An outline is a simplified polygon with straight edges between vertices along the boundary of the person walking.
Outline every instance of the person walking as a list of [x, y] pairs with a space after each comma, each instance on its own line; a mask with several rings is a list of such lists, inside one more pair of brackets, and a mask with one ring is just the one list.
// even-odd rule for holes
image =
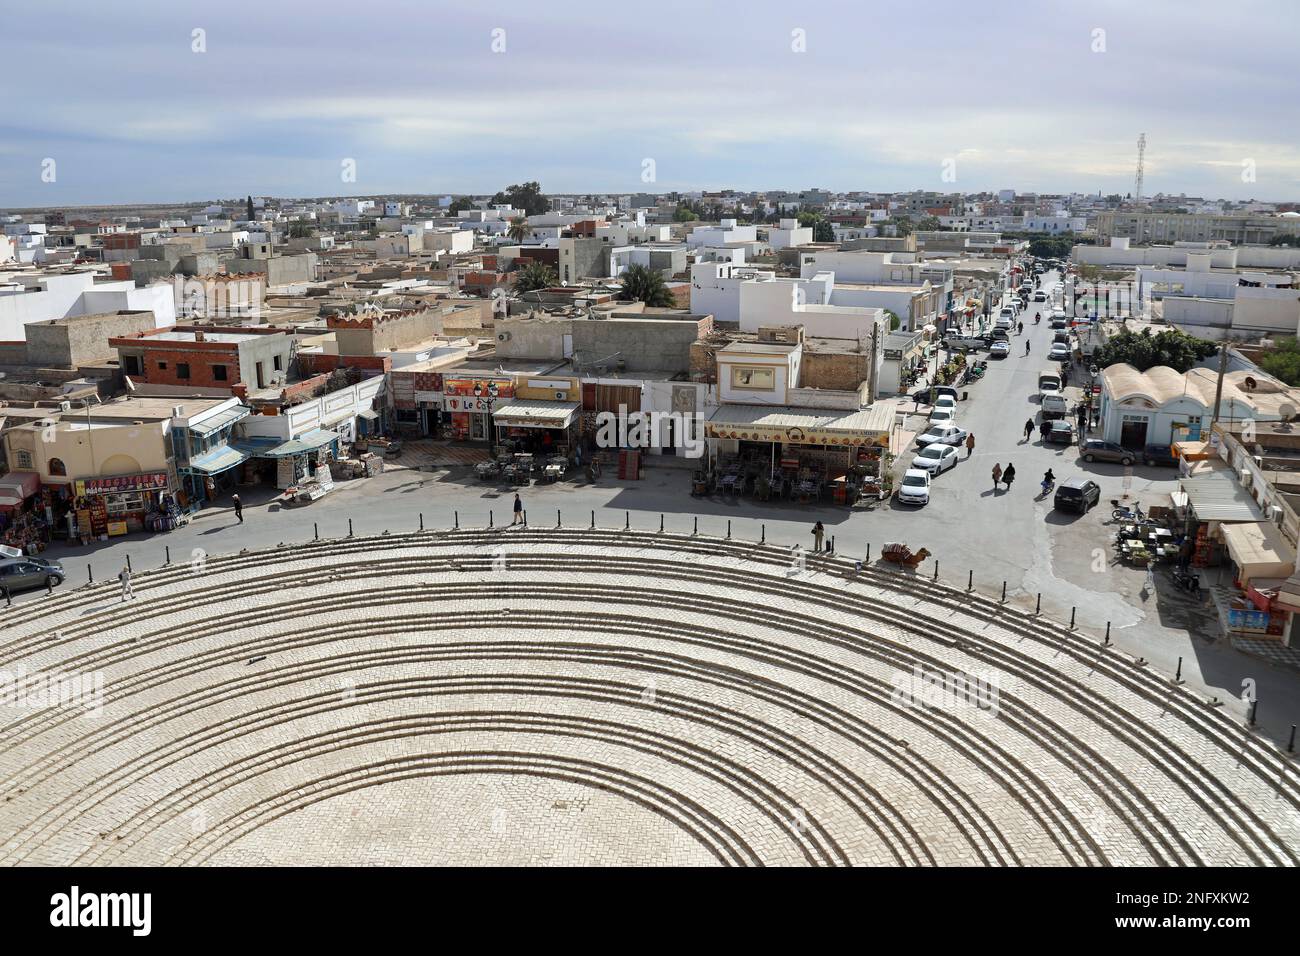
[[823, 549], [823, 545], [825, 530], [822, 522], [820, 520], [815, 523], [812, 530], [812, 534], [814, 538], [814, 549], [815, 553], [820, 553]]
[[513, 504], [513, 516], [512, 525], [521, 523], [525, 521], [523, 504], [520, 496], [516, 491]]
[[122, 601], [124, 602], [129, 599], [133, 599], [135, 595], [133, 591], [131, 570], [128, 565], [124, 565], [122, 570], [118, 575], [122, 590]]
[[237, 492], [232, 495], [232, 500], [234, 511], [239, 523], [243, 523], [242, 512], [242, 502]]
[[992, 475], [995, 492], [998, 488], [999, 484], [1003, 477], [1003, 472], [1000, 464], [995, 463], [992, 469]]
[[1025, 354], [1026, 356], [1030, 354], [1030, 345], [1031, 345], [1030, 341], [1026, 340], [1025, 345]]
[[1011, 484], [1015, 476], [1015, 469], [1013, 463], [1008, 463], [1002, 474], [1002, 478], [1007, 487], [1008, 492], [1010, 490]]
[[975, 439], [972, 431], [967, 436], [965, 443], [968, 459], [972, 456], [975, 445]]
[[1024, 441], [1029, 442], [1031, 438], [1034, 427], [1034, 423], [1032, 419], [1026, 421], [1024, 428]]

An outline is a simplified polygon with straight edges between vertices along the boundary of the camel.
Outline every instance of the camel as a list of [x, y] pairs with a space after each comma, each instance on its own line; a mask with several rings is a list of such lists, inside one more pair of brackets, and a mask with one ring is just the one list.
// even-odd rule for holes
[[915, 568], [931, 555], [927, 548], [922, 548], [914, 554], [908, 546], [902, 543], [886, 543], [882, 549], [881, 556], [883, 560], [910, 568]]

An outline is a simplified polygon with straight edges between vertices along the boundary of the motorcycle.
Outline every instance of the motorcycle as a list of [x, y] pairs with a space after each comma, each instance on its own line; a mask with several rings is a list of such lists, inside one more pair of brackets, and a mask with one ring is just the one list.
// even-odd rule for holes
[[1139, 502], [1134, 502], [1133, 509], [1121, 506], [1118, 499], [1111, 499], [1112, 508], [1112, 520], [1130, 522], [1145, 523], [1150, 520], [1142, 510]]
[[1051, 481], [1044, 479], [1040, 484], [1041, 498], [1045, 498], [1052, 493], [1055, 487], [1055, 481]]
[[1195, 595], [1199, 595], [1200, 590], [1199, 575], [1179, 567], [1175, 567], [1172, 571], [1172, 580], [1176, 588], [1186, 591], [1191, 594]]

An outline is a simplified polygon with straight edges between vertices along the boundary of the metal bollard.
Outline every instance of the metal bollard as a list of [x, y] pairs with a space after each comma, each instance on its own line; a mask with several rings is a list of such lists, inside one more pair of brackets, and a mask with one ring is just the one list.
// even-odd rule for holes
[[630, 511], [625, 511], [625, 530], [630, 530]]
[[561, 509], [557, 509], [557, 528], [562, 528], [562, 516]]
[[1181, 673], [1183, 658], [1180, 656], [1178, 659], [1175, 677], [1174, 679], [1176, 683], [1181, 683]]
[[351, 516], [348, 520], [348, 537], [353, 537], [353, 524]]
[[591, 529], [595, 530], [595, 525], [594, 510], [591, 510]]
[[864, 564], [870, 564], [870, 543], [868, 542], [865, 547], [864, 560]]
[[1001, 603], [1005, 603], [1006, 601], [1007, 582], [1004, 580], [1002, 587], [1002, 592]]
[[491, 508], [489, 511], [489, 528], [494, 527], [494, 513]]
[[46, 576], [47, 594], [53, 595], [53, 588], [51, 576], [48, 575]]
[[1111, 622], [1107, 620], [1106, 628], [1106, 632], [1103, 646], [1110, 646], [1110, 640]]
[[319, 540], [318, 522], [313, 522], [314, 534], [314, 540]]
[[761, 537], [760, 544], [765, 544], [765, 523], [761, 527]]
[[693, 531], [693, 535], [698, 534], [698, 515], [694, 519]]
[[727, 526], [726, 539], [730, 541], [731, 535], [731, 519], [728, 519]]
[[968, 573], [968, 585], [967, 590], [968, 592], [973, 590], [973, 568]]
[[171, 562], [170, 559], [170, 549], [169, 545], [165, 547], [165, 566], [169, 566]]
[[1041, 614], [1041, 592], [1038, 592], [1037, 596], [1036, 605], [1035, 615]]
[[93, 567], [88, 563], [88, 583], [92, 584], [94, 583], [93, 574]]
[[424, 529], [424, 524], [422, 511], [419, 515], [419, 530], [422, 532]]
[[1076, 607], [1072, 607], [1071, 614], [1070, 626], [1070, 630], [1075, 629]]
[[126, 564], [128, 572], [132, 572], [132, 564], [131, 559], [129, 553], [126, 557]]
[[459, 530], [459, 524], [458, 509], [454, 513], [454, 530]]
[[832, 535], [830, 541], [829, 553], [833, 554], [835, 551], [835, 537], [836, 536]]
[[1290, 730], [1290, 735], [1287, 749], [1289, 753], [1294, 753], [1296, 732], [1296, 725], [1292, 723]]
[[936, 561], [934, 566], [933, 581], [937, 581], [938, 577], [939, 569], [939, 564], [936, 559]]
[[1256, 715], [1258, 704], [1258, 699], [1256, 698], [1252, 703], [1249, 712], [1249, 726], [1253, 727], [1256, 726]]

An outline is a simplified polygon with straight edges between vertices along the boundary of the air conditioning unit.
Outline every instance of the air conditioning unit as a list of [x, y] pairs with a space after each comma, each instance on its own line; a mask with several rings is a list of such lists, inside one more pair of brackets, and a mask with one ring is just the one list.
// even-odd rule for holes
[[558, 389], [555, 393], [555, 400], [559, 401], [563, 401], [567, 400], [567, 391], [558, 391]]
[[498, 341], [505, 342], [511, 340], [511, 332], [504, 332], [498, 333], [497, 337]]
[[172, 418], [180, 418], [184, 417], [184, 412], [185, 410], [183, 405], [177, 405], [172, 407]]
[[1268, 510], [1269, 517], [1277, 526], [1281, 527], [1283, 523], [1283, 510], [1281, 506], [1277, 505], [1271, 505]]
[[67, 401], [60, 401], [59, 406], [60, 410], [65, 413], [70, 412], [72, 407], [71, 402]]

